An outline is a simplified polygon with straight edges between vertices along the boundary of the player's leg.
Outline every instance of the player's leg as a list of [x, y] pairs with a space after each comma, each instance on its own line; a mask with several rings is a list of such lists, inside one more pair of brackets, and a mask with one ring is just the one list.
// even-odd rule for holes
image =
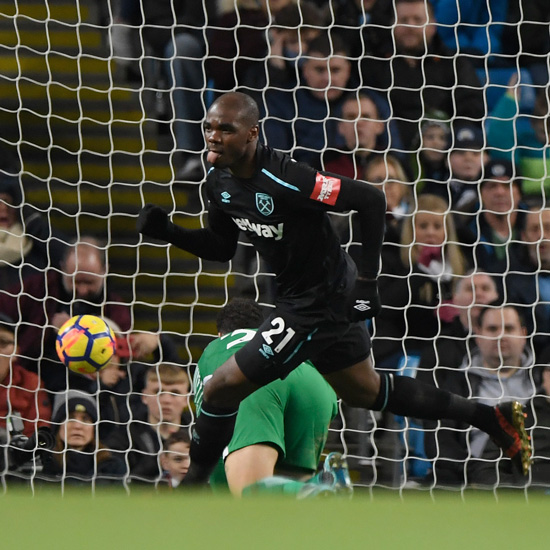
[[221, 366], [214, 373], [204, 384], [203, 397], [201, 411], [192, 430], [192, 438], [190, 448], [191, 463], [187, 474], [181, 485], [193, 485], [206, 483], [222, 454], [223, 450], [231, 440], [240, 401], [260, 387], [246, 378], [240, 369], [233, 355]]
[[374, 410], [387, 410], [395, 414], [429, 420], [451, 419], [461, 421], [472, 425], [488, 433], [495, 441], [512, 459], [517, 469], [526, 473], [528, 469], [531, 451], [528, 439], [523, 424], [521, 405], [514, 403], [506, 403], [493, 407], [468, 399], [421, 382], [413, 378], [385, 373], [377, 374], [369, 357], [348, 368], [325, 375], [327, 380], [343, 400], [352, 407], [361, 407]]

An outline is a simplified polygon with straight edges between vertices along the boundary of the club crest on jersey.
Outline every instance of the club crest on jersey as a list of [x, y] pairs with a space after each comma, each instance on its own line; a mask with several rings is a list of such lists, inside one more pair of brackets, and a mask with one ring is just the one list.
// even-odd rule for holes
[[230, 203], [231, 195], [229, 192], [225, 191], [221, 193], [221, 199], [223, 203]]
[[273, 199], [271, 196], [264, 193], [256, 193], [256, 205], [258, 210], [262, 215], [267, 216], [271, 215], [274, 210], [274, 206]]

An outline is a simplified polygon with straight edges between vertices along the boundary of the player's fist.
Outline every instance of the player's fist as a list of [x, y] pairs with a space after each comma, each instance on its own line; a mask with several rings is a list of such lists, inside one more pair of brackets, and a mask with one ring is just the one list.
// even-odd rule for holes
[[351, 300], [350, 304], [351, 310], [351, 319], [354, 321], [361, 321], [375, 317], [381, 311], [381, 304], [376, 280], [357, 279], [354, 290], [351, 296]]
[[153, 204], [146, 204], [140, 211], [136, 224], [137, 231], [147, 236], [161, 240], [167, 240], [169, 232], [169, 227], [171, 223], [165, 210], [158, 206]]

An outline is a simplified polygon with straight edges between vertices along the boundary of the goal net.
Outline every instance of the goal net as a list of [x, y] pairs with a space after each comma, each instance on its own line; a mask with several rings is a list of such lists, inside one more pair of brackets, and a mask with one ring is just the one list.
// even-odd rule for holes
[[[232, 297], [246, 296], [272, 308], [273, 275], [242, 234], [235, 259], [223, 264], [210, 262], [136, 233], [138, 211], [149, 202], [165, 207], [173, 221], [191, 229], [206, 224], [205, 175], [207, 168], [201, 122], [211, 102], [224, 91], [239, 90], [252, 95], [261, 109], [261, 141], [317, 168], [381, 186], [389, 203], [380, 284], [384, 312], [370, 326], [375, 367], [398, 376], [412, 376], [489, 404], [518, 398], [526, 407], [537, 469], [524, 478], [512, 474], [509, 461], [473, 428], [456, 423], [431, 423], [340, 406], [330, 430], [326, 449], [344, 452], [357, 488], [509, 487], [533, 487], [550, 483], [546, 464], [550, 439], [547, 395], [550, 390], [544, 368], [550, 320], [548, 173], [548, 11], [526, 2], [511, 2], [507, 10], [488, 0], [476, 16], [467, 13], [461, 0], [420, 1], [249, 2], [236, 0], [171, 3], [166, 13], [161, 3], [106, 0], [0, 0], [0, 180], [0, 366], [0, 419], [2, 480], [41, 480], [43, 452], [32, 437], [60, 406], [68, 416], [71, 390], [84, 391], [97, 407], [91, 447], [80, 452], [94, 458], [87, 472], [70, 472], [57, 439], [52, 453], [61, 466], [56, 475], [64, 483], [80, 477], [95, 483], [114, 474], [102, 474], [101, 428], [120, 431], [130, 442], [134, 427], [151, 427], [152, 447], [111, 449], [126, 471], [118, 476], [128, 488], [134, 479], [163, 484], [162, 446], [168, 433], [180, 425], [188, 432], [194, 417], [192, 389], [185, 390], [183, 420], [160, 421], [150, 410], [163, 411], [158, 364], [179, 364], [191, 378], [204, 347], [216, 337], [216, 316]], [[75, 376], [55, 362], [55, 337], [60, 320], [81, 313], [98, 314], [113, 321], [120, 339], [130, 343], [121, 352], [121, 366], [111, 378]], [[478, 310], [497, 298], [521, 313], [521, 326], [505, 346], [506, 335], [486, 336], [495, 344], [494, 365], [488, 363], [479, 342]], [[354, 215], [330, 214], [345, 247], [354, 256], [360, 243]], [[67, 260], [74, 245], [88, 244], [101, 267], [89, 267], [79, 255], [72, 273]], [[153, 475], [127, 474], [140, 460], [153, 462]], [[147, 372], [157, 375], [153, 391], [147, 388]], [[40, 376], [46, 393], [37, 392], [38, 381], [25, 372]], [[520, 352], [509, 365], [510, 349], [520, 346]], [[100, 280], [93, 292], [78, 290]]]

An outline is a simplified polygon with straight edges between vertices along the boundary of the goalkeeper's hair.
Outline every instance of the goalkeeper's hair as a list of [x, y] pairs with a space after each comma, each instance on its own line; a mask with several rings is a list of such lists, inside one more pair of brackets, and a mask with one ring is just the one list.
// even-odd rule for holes
[[253, 300], [245, 298], [234, 298], [219, 313], [217, 319], [217, 329], [219, 334], [228, 334], [238, 329], [254, 328], [258, 328], [263, 321], [264, 316], [261, 307]]

